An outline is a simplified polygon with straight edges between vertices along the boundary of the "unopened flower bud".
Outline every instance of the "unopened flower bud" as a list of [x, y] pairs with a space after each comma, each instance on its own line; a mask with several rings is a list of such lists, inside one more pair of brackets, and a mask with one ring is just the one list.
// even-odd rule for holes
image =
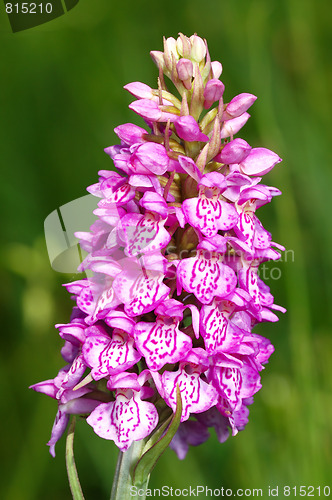
[[201, 38], [196, 35], [192, 35], [190, 38], [191, 44], [191, 59], [196, 62], [199, 63], [203, 60], [206, 54], [206, 47], [205, 43]]
[[179, 55], [177, 51], [176, 44], [176, 40], [172, 37], [168, 38], [164, 38], [164, 59], [165, 65], [168, 71], [170, 72], [172, 71], [173, 63], [174, 57], [176, 61], [179, 60]]
[[164, 55], [163, 52], [159, 51], [151, 51], [150, 54], [152, 59], [157, 66], [157, 67], [162, 69], [163, 73], [164, 71], [165, 73], [166, 67], [164, 59]]
[[180, 55], [181, 56], [185, 58], [189, 58], [191, 53], [191, 44], [189, 38], [184, 35], [181, 33], [178, 35], [180, 35], [177, 39], [176, 43], [177, 51]]
[[177, 66], [177, 70], [179, 78], [179, 79], [185, 81], [191, 79], [193, 75], [193, 65], [191, 61], [183, 58], [178, 61], [176, 68]]
[[157, 103], [149, 99], [141, 99], [133, 102], [129, 106], [129, 108], [136, 112], [140, 116], [149, 121], [156, 122], [167, 122], [168, 120], [173, 121], [177, 120], [177, 115], [161, 111]]
[[266, 148], [254, 148], [246, 158], [242, 161], [240, 165], [242, 172], [248, 175], [261, 175], [265, 174], [271, 170], [278, 163], [282, 161], [280, 157], [277, 154]]
[[214, 79], [218, 79], [222, 73], [222, 64], [218, 61], [213, 61], [211, 64], [213, 76]]
[[129, 123], [118, 126], [114, 130], [117, 135], [125, 144], [130, 145], [138, 143], [144, 143], [143, 134], [147, 134], [146, 130], [136, 125]]
[[188, 59], [183, 58], [178, 61], [178, 62], [176, 67], [179, 78], [183, 83], [185, 87], [189, 90], [191, 89], [191, 84], [193, 73], [193, 66], [192, 62]]
[[179, 58], [179, 53], [177, 49], [177, 41], [172, 37], [168, 37], [165, 42], [168, 50], [171, 55], [172, 53], [177, 61]]
[[204, 90], [204, 108], [206, 109], [210, 108], [212, 104], [220, 99], [224, 92], [225, 88], [224, 84], [219, 80], [217, 79], [212, 79], [208, 81]]
[[152, 91], [151, 87], [143, 83], [139, 82], [131, 82], [133, 83], [126, 84], [124, 87], [125, 91], [126, 90], [130, 93], [137, 98], [142, 99], [151, 99], [153, 98]]
[[245, 124], [248, 120], [250, 116], [249, 114], [245, 112], [240, 116], [238, 117], [224, 122], [221, 129], [221, 139], [223, 139], [231, 136], [236, 134]]
[[224, 146], [221, 152], [213, 159], [216, 161], [225, 164], [232, 164], [239, 163], [245, 159], [249, 154], [252, 149], [250, 145], [244, 140], [240, 138], [236, 138]]
[[231, 119], [238, 117], [248, 110], [248, 108], [256, 101], [257, 97], [251, 94], [247, 93], [243, 93], [234, 97], [227, 105], [225, 112], [223, 116], [223, 120]]
[[208, 136], [207, 136], [201, 132], [198, 124], [192, 116], [188, 115], [189, 116], [183, 116], [178, 118], [174, 124], [178, 135], [180, 138], [190, 142], [195, 141], [205, 142], [209, 140]]

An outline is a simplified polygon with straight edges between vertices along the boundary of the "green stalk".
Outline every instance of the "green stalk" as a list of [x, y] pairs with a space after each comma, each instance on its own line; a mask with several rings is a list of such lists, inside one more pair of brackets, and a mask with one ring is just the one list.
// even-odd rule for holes
[[[150, 475], [158, 460], [167, 448], [178, 429], [181, 420], [182, 410], [182, 403], [180, 390], [177, 383], [177, 401], [176, 410], [171, 419], [167, 419], [152, 436], [146, 444], [146, 440], [134, 441], [129, 449], [125, 452], [120, 452], [114, 478], [111, 496], [111, 500], [133, 500], [145, 499]], [[168, 424], [170, 425], [163, 436], [164, 431]], [[144, 449], [147, 444], [147, 450]]]
[[84, 500], [84, 496], [82, 490], [79, 480], [75, 462], [74, 457], [73, 445], [74, 439], [74, 435], [76, 420], [75, 415], [71, 421], [67, 436], [66, 445], [66, 464], [68, 477], [70, 488], [72, 494], [73, 500]]
[[134, 441], [130, 447], [126, 452], [119, 452], [119, 455], [112, 487], [111, 500], [137, 500], [139, 499], [144, 500], [146, 497], [145, 493], [143, 494], [137, 495], [139, 489], [142, 494], [142, 490], [146, 491], [150, 476], [149, 474], [142, 483], [134, 486], [132, 479], [132, 471], [142, 454], [145, 444], [145, 440], [138, 441]]

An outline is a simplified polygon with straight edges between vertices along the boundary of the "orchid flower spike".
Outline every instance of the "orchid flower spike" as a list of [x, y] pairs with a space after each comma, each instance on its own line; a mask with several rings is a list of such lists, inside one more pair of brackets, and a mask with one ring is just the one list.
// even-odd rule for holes
[[[57, 414], [49, 443], [51, 455], [55, 455], [55, 445], [65, 430], [71, 413], [82, 415], [97, 434], [104, 439], [113, 440], [120, 451], [126, 451], [133, 442], [148, 439], [177, 409], [177, 390], [181, 397], [180, 424], [170, 445], [181, 459], [186, 455], [189, 445], [199, 445], [209, 437], [208, 428], [215, 427], [220, 442], [244, 429], [248, 421], [249, 406], [262, 383], [260, 374], [274, 349], [270, 341], [252, 330], [257, 323], [278, 320], [275, 311], [284, 311], [274, 300], [269, 288], [259, 276], [259, 265], [268, 260], [277, 260], [283, 247], [272, 242], [272, 237], [257, 217], [256, 210], [281, 192], [260, 182], [281, 160], [277, 154], [263, 147], [252, 147], [242, 139], [235, 136], [249, 119], [248, 110], [257, 97], [244, 92], [224, 103], [225, 86], [219, 79], [222, 69], [221, 63], [211, 61], [206, 42], [196, 34], [190, 37], [180, 34], [178, 38], [165, 38], [163, 51], [151, 52], [160, 73], [159, 83], [154, 89], [138, 81], [124, 86], [135, 98], [128, 107], [146, 121], [145, 129], [130, 123], [120, 125], [114, 129], [121, 143], [104, 149], [111, 159], [109, 170], [99, 171], [99, 180], [87, 190], [98, 198], [97, 219], [88, 232], [76, 233], [87, 255], [79, 269], [90, 277], [65, 284], [75, 303], [69, 323], [56, 325], [64, 345], [61, 352], [65, 365], [54, 378], [35, 384], [32, 388], [53, 398], [57, 403]], [[166, 87], [169, 78], [179, 94], [174, 96]]]

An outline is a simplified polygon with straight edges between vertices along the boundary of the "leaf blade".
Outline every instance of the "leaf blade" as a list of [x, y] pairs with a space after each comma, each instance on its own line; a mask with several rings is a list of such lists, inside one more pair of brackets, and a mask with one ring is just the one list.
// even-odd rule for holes
[[146, 477], [148, 477], [155, 466], [158, 460], [167, 448], [177, 431], [180, 424], [182, 412], [182, 403], [180, 390], [177, 384], [177, 398], [176, 411], [173, 416], [166, 434], [150, 447], [142, 456], [135, 466], [133, 473], [133, 485], [139, 485], [144, 483]]

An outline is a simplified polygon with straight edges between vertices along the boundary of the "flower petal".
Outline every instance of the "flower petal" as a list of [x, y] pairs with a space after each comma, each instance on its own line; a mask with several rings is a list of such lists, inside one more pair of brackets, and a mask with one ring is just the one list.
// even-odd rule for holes
[[111, 338], [102, 327], [90, 327], [87, 331], [88, 336], [83, 346], [82, 350], [85, 361], [92, 370], [91, 374], [96, 381], [107, 376], [116, 374], [130, 368], [139, 361], [141, 357], [138, 352], [134, 349], [134, 340], [126, 333], [120, 330], [114, 330]]
[[134, 336], [137, 348], [144, 357], [149, 369], [153, 371], [159, 371], [166, 363], [176, 363], [182, 359], [192, 347], [192, 342], [189, 336], [179, 330], [177, 327], [178, 322], [174, 321], [169, 318], [164, 318], [158, 317], [155, 323], [147, 323], [143, 322], [137, 323], [135, 327]]
[[165, 399], [167, 403], [173, 410], [175, 413], [176, 407], [176, 386], [179, 385], [182, 401], [182, 413], [181, 422], [182, 422], [188, 419], [191, 413], [199, 413], [207, 410], [216, 404], [218, 398], [216, 390], [210, 385], [203, 381], [200, 377], [200, 371], [195, 369], [191, 370], [186, 370], [184, 365], [178, 371], [174, 372], [165, 371], [162, 376], [162, 381], [165, 392]]
[[280, 157], [275, 153], [265, 148], [254, 148], [250, 153], [240, 164], [242, 172], [248, 175], [261, 175], [265, 174], [271, 170], [278, 163], [282, 161]]
[[117, 391], [116, 400], [113, 402], [101, 404], [95, 409], [87, 419], [87, 423], [92, 426], [96, 434], [105, 439], [113, 440], [121, 451], [126, 451], [133, 442], [143, 439], [149, 435], [156, 426], [158, 422], [158, 414], [156, 408], [152, 403], [141, 401], [138, 392], [127, 389]]
[[180, 261], [177, 271], [177, 277], [178, 285], [183, 287], [186, 291], [194, 293], [198, 300], [204, 304], [209, 304], [215, 296], [220, 297], [226, 296], [233, 291], [236, 285], [237, 281], [235, 273], [230, 267], [225, 265], [221, 262], [219, 254], [214, 252], [210, 252], [199, 250], [197, 256]]

